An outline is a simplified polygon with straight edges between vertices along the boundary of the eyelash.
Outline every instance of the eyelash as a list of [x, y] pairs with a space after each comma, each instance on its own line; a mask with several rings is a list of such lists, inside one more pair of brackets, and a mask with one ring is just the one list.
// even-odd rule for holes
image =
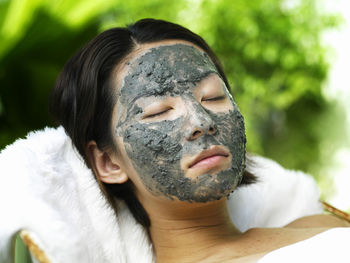
[[202, 99], [202, 101], [217, 101], [222, 100], [226, 97], [223, 95], [222, 96], [211, 98], [206, 99]]
[[[169, 109], [171, 108], [167, 109], [163, 111], [156, 113], [144, 116], [143, 119], [152, 118], [159, 116], [167, 112], [172, 109]], [[223, 94], [222, 96], [214, 97], [215, 98], [202, 99], [202, 101], [217, 101], [225, 99], [225, 97]]]
[[159, 116], [165, 113], [170, 110], [170, 109], [170, 108], [163, 111], [157, 113], [144, 116], [143, 120], [144, 119], [149, 118], [153, 118], [157, 116]]

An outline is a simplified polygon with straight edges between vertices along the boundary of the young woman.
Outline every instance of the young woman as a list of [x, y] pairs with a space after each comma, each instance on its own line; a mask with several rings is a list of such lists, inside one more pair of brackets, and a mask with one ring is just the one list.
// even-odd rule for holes
[[88, 166], [92, 169], [101, 188], [115, 210], [115, 198], [124, 200], [137, 221], [148, 229], [158, 262], [254, 262], [270, 251], [306, 239], [335, 226], [346, 226], [343, 222], [333, 217], [320, 215], [300, 219], [283, 228], [255, 229], [242, 233], [231, 223], [227, 210], [227, 196], [242, 184], [253, 183], [256, 178], [245, 170], [246, 155], [245, 148], [246, 141], [243, 118], [229, 92], [229, 85], [218, 59], [202, 38], [181, 26], [160, 20], [145, 19], [125, 28], [114, 28], [100, 34], [76, 54], [65, 66], [52, 92], [51, 112], [64, 128]]

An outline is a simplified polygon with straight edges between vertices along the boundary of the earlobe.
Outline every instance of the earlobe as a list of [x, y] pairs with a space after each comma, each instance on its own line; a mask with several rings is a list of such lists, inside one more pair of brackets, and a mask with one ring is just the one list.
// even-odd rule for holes
[[107, 152], [99, 150], [97, 146], [96, 142], [92, 141], [88, 143], [88, 150], [90, 159], [95, 173], [99, 180], [105, 183], [112, 184], [121, 184], [125, 183], [128, 179], [127, 175], [120, 167], [115, 159], [110, 156]]

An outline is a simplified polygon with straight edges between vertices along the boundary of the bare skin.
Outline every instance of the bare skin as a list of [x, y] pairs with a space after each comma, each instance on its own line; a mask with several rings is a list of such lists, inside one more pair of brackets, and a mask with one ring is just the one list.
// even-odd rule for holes
[[[251, 229], [244, 233], [240, 232], [230, 220], [227, 209], [227, 191], [214, 191], [212, 196], [201, 195], [198, 203], [194, 192], [188, 200], [180, 200], [160, 184], [159, 189], [156, 183], [152, 185], [152, 179], [146, 175], [140, 176], [140, 171], [146, 167], [141, 166], [137, 169], [134, 161], [127, 149], [125, 140], [123, 136], [124, 126], [133, 121], [136, 125], [152, 127], [153, 123], [155, 128], [161, 122], [183, 118], [183, 126], [177, 133], [184, 132], [184, 137], [177, 136], [184, 141], [183, 145], [189, 145], [206, 136], [216, 136], [215, 125], [208, 124], [206, 130], [202, 128], [209, 117], [218, 114], [226, 114], [237, 108], [235, 104], [227, 93], [218, 75], [214, 72], [209, 74], [194, 88], [191, 96], [184, 97], [182, 93], [178, 96], [147, 97], [137, 101], [137, 105], [140, 109], [133, 116], [128, 103], [124, 104], [117, 102], [112, 121], [112, 135], [116, 130], [115, 139], [116, 149], [104, 153], [98, 149], [95, 142], [91, 142], [88, 146], [93, 164], [93, 168], [99, 180], [106, 183], [116, 183], [121, 184], [130, 180], [135, 187], [135, 193], [138, 199], [150, 217], [151, 225], [149, 231], [158, 263], [167, 262], [255, 262], [265, 254], [278, 248], [309, 238], [330, 228], [348, 226], [345, 222], [331, 216], [319, 215], [299, 219], [282, 228]], [[190, 182], [195, 184], [197, 178], [204, 174], [214, 178], [213, 182], [220, 184], [219, 179], [214, 177], [232, 165], [235, 152], [222, 144], [211, 148], [216, 155], [210, 161], [192, 165], [196, 158], [204, 151], [188, 154], [184, 153], [175, 172], [191, 180]], [[116, 77], [114, 81], [116, 92], [121, 89], [130, 69], [128, 65], [130, 61], [136, 61], [147, 50], [165, 45], [186, 44], [201, 50], [192, 44], [184, 41], [168, 40], [140, 46], [125, 59], [125, 61], [115, 69]], [[210, 100], [210, 99], [225, 96], [219, 100]], [[231, 191], [236, 187], [233, 180]], [[204, 116], [208, 110], [211, 115]], [[123, 99], [132, 101], [132, 97]], [[156, 162], [152, 167], [159, 167]], [[168, 176], [173, 176], [169, 171]]]
[[328, 215], [318, 215], [301, 218], [291, 223], [283, 228], [257, 228], [251, 229], [244, 233], [239, 232], [229, 220], [226, 208], [226, 201], [224, 200], [217, 203], [203, 207], [198, 207], [192, 210], [194, 212], [177, 211], [168, 216], [169, 209], [165, 207], [166, 211], [157, 210], [151, 220], [152, 224], [150, 231], [157, 257], [157, 262], [255, 262], [269, 252], [282, 247], [304, 240], [333, 227], [347, 227], [349, 224], [335, 217]]

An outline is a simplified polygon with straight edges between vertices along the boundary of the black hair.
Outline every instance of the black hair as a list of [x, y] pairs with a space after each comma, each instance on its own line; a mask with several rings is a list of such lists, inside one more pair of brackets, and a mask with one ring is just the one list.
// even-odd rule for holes
[[[116, 102], [113, 92], [111, 77], [116, 66], [140, 44], [150, 43], [165, 40], [183, 40], [191, 42], [204, 50], [210, 57], [228, 88], [229, 84], [219, 61], [214, 53], [205, 41], [199, 36], [182, 26], [162, 20], [148, 19], [143, 19], [124, 28], [113, 28], [103, 32], [93, 39], [67, 62], [56, 81], [50, 97], [50, 113], [59, 124], [63, 126], [65, 130], [87, 165], [91, 168], [91, 164], [87, 152], [87, 146], [90, 141], [94, 140], [100, 150], [106, 150], [114, 146], [111, 129], [111, 123], [113, 108]], [[123, 184], [109, 184], [101, 183], [98, 179], [101, 189], [116, 212], [117, 210], [115, 198], [124, 200], [135, 218], [139, 223], [148, 228], [150, 224], [149, 217], [136, 197], [133, 190], [133, 186], [130, 180]], [[256, 180], [255, 176], [245, 170], [241, 184], [247, 184], [252, 183]]]

